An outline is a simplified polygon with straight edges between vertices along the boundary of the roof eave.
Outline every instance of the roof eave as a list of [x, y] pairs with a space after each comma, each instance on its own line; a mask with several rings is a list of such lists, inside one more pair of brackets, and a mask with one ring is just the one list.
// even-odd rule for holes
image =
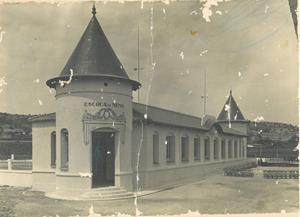
[[[90, 74], [86, 75], [75, 75], [71, 78], [75, 80], [81, 79], [79, 80], [90, 79], [97, 79], [106, 78], [120, 80], [128, 82], [132, 85], [132, 90], [134, 90], [134, 91], [140, 88], [141, 87], [141, 83], [137, 82], [139, 81], [132, 80], [128, 78], [106, 74], [97, 75], [95, 74]], [[56, 89], [56, 86], [59, 85], [58, 81], [68, 81], [70, 78], [70, 76], [57, 76], [59, 77], [55, 77], [46, 81], [46, 83], [48, 87]]]
[[248, 120], [217, 120], [217, 123], [230, 123], [228, 122], [233, 123], [239, 123], [237, 122], [246, 123], [250, 123], [250, 121]]

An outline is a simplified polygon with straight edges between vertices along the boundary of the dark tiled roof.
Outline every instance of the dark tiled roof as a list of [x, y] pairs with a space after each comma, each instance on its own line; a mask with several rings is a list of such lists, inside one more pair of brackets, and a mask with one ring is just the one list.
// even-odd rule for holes
[[246, 136], [248, 135], [244, 133], [239, 131], [232, 128], [226, 127], [228, 126], [220, 125], [219, 125], [222, 130], [222, 133], [232, 135]]
[[147, 114], [147, 120], [152, 122], [170, 125], [177, 126], [193, 128], [205, 130], [209, 130], [208, 129], [201, 126], [201, 118], [181, 113], [164, 109], [152, 106], [142, 104], [138, 103], [133, 103], [133, 110], [134, 118], [137, 119], [144, 119], [144, 115]]
[[56, 113], [51, 113], [47, 114], [37, 115], [29, 119], [30, 122], [35, 122], [50, 121], [55, 121], [56, 119]]
[[117, 56], [113, 50], [100, 25], [94, 13], [81, 38], [72, 54], [58, 77], [48, 80], [47, 83], [48, 86], [53, 87], [57, 84], [57, 80], [68, 80], [71, 75], [71, 69], [73, 72], [73, 79], [82, 78], [108, 77], [123, 79], [127, 80], [131, 82], [134, 90], [139, 88], [140, 84], [136, 81], [130, 80], [126, 72]]
[[232, 95], [232, 91], [230, 91], [230, 94], [217, 119], [219, 121], [246, 121], [235, 100]]

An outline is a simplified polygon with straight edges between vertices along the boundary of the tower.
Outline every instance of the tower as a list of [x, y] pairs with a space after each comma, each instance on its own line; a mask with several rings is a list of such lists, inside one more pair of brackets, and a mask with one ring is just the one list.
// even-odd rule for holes
[[220, 125], [224, 125], [228, 127], [241, 132], [247, 134], [247, 130], [249, 121], [245, 119], [233, 96], [232, 94], [232, 90], [230, 90], [229, 96], [226, 101], [219, 115], [218, 116], [217, 121]]
[[55, 100], [56, 112], [56, 190], [89, 189], [93, 187], [104, 186], [121, 186], [132, 189], [131, 146], [132, 116], [132, 91], [136, 90], [140, 87], [140, 83], [129, 78], [123, 66], [114, 52], [99, 23], [96, 17], [96, 8], [93, 6], [91, 19], [78, 43], [59, 76], [49, 79], [46, 83], [49, 87], [56, 90]]

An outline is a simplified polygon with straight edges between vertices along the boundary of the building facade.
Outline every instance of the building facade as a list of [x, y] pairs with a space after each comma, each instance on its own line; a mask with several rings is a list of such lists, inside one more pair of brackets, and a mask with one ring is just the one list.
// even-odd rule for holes
[[124, 68], [111, 47], [96, 17], [96, 9], [93, 7], [91, 20], [71, 56], [67, 62], [60, 75], [47, 81], [49, 87], [55, 89], [56, 109], [55, 113], [43, 115], [32, 119], [33, 156], [32, 185], [33, 189], [49, 192], [60, 191], [85, 191], [95, 188], [110, 186], [123, 187], [129, 191], [133, 191], [138, 188], [147, 189], [156, 189], [184, 182], [200, 179], [214, 173], [222, 171], [223, 168], [241, 164], [247, 162], [246, 140], [248, 123], [243, 116], [234, 99], [231, 92], [217, 120], [206, 115], [203, 119], [193, 116], [133, 102], [132, 92], [140, 88], [140, 83], [129, 78]]

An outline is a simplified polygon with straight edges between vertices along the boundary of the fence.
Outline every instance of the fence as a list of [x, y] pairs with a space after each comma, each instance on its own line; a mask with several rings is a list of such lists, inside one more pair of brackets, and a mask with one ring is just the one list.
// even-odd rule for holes
[[299, 161], [280, 159], [282, 158], [257, 158], [257, 161], [258, 165], [263, 166], [276, 166], [293, 167], [298, 167], [299, 163]]
[[7, 160], [0, 160], [0, 169], [3, 170], [32, 170], [32, 160], [19, 160], [9, 159]]
[[295, 170], [291, 171], [287, 171], [273, 170], [264, 170], [263, 173], [263, 177], [267, 179], [298, 179], [299, 177], [299, 171]]

